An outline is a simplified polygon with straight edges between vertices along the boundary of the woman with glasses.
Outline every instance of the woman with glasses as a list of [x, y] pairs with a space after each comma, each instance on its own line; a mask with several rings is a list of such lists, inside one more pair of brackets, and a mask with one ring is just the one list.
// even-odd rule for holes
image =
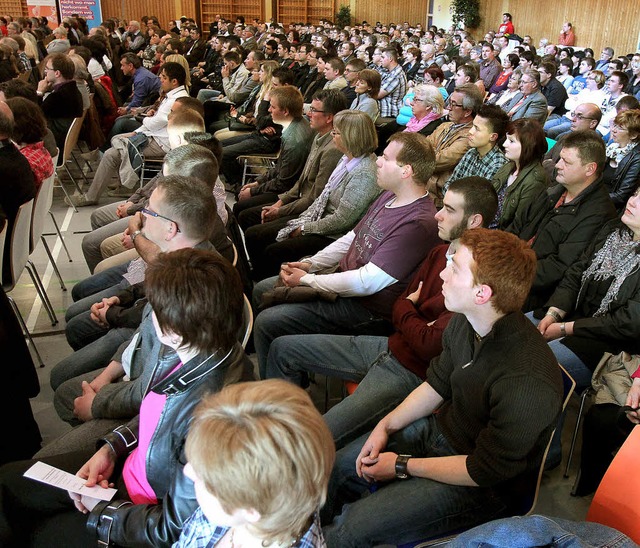
[[565, 103], [565, 107], [568, 112], [562, 117], [547, 121], [544, 125], [545, 134], [551, 139], [557, 140], [562, 134], [570, 131], [572, 122], [567, 113], [575, 110], [580, 105], [586, 103], [592, 103], [600, 106], [607, 95], [603, 88], [606, 81], [606, 77], [602, 71], [592, 69], [586, 78], [586, 87], [577, 94], [569, 96]]
[[355, 85], [356, 97], [351, 104], [350, 109], [367, 113], [374, 122], [379, 115], [380, 110], [378, 101], [376, 98], [380, 90], [381, 82], [381, 77], [379, 72], [371, 69], [365, 69], [360, 71]]
[[610, 130], [613, 141], [607, 146], [607, 160], [603, 174], [603, 180], [609, 191], [609, 194], [617, 209], [621, 210], [629, 197], [636, 189], [640, 181], [640, 147], [637, 146], [640, 140], [640, 110], [627, 110], [618, 114], [612, 122]]
[[487, 103], [490, 104], [494, 104], [501, 107], [509, 102], [519, 91], [520, 82], [522, 74], [519, 70], [514, 70], [510, 75], [505, 89], [494, 95], [488, 98]]
[[408, 121], [404, 130], [406, 132], [418, 132], [424, 135], [428, 135], [434, 131], [438, 125], [440, 125], [444, 110], [444, 101], [440, 89], [433, 85], [425, 84], [415, 87], [414, 95], [410, 102], [411, 106], [412, 116]]
[[332, 135], [335, 145], [343, 154], [321, 193], [307, 209], [278, 232], [275, 243], [269, 245], [257, 256], [252, 255], [253, 276], [257, 281], [278, 274], [282, 263], [298, 259], [304, 256], [311, 255], [324, 248], [345, 234], [355, 226], [380, 191], [377, 181], [376, 157], [373, 153], [379, 143], [373, 120], [362, 111], [344, 110], [334, 116]]
[[525, 210], [528, 205], [542, 190], [546, 189], [548, 183], [546, 173], [541, 162], [547, 148], [547, 144], [541, 124], [537, 120], [526, 118], [511, 121], [507, 127], [507, 134], [504, 144], [505, 156], [509, 161], [497, 171], [492, 180], [493, 185], [498, 195], [498, 210], [491, 228], [508, 229], [516, 216], [521, 212]]

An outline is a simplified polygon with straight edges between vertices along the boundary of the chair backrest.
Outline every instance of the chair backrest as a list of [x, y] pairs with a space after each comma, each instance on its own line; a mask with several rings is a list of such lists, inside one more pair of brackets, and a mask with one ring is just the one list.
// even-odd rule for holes
[[9, 243], [11, 247], [10, 257], [11, 271], [11, 280], [2, 279], [3, 287], [7, 292], [12, 290], [24, 269], [29, 257], [29, 250], [31, 223], [34, 199], [20, 205], [13, 227]]
[[[544, 453], [538, 473], [535, 489], [533, 492], [533, 496], [530, 502], [526, 501], [522, 514], [525, 515], [531, 514], [536, 506], [545, 465], [549, 449], [555, 433], [555, 427], [551, 434]], [[574, 380], [564, 368], [559, 363], [559, 367], [561, 371], [563, 384], [563, 402], [561, 412], [564, 412], [575, 389], [576, 384]]]
[[635, 500], [635, 494], [640, 493], [640, 476], [637, 472], [637, 460], [640, 449], [640, 428], [636, 425], [617, 453], [602, 480], [591, 503], [586, 519], [587, 521], [599, 523], [613, 528], [625, 534], [640, 545], [640, 508]]
[[62, 154], [62, 160], [61, 165], [71, 158], [71, 153], [76, 146], [78, 141], [85, 115], [87, 111], [85, 110], [82, 116], [75, 118], [70, 126], [65, 139], [64, 148]]
[[252, 329], [253, 325], [253, 311], [249, 300], [245, 294], [244, 296], [243, 319], [243, 324], [239, 334], [239, 340], [243, 348], [246, 348]]
[[30, 254], [34, 250], [44, 231], [44, 224], [47, 213], [51, 207], [53, 199], [53, 189], [55, 177], [55, 170], [52, 175], [44, 179], [36, 196], [33, 208], [30, 239]]

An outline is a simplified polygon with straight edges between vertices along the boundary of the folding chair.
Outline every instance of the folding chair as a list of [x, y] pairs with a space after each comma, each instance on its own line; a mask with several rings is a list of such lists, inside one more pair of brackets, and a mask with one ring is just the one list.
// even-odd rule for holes
[[[44, 236], [53, 236], [57, 234], [67, 255], [69, 262], [73, 262], [59, 227], [51, 209], [53, 197], [53, 189], [55, 185], [55, 179], [56, 175], [54, 171], [51, 182], [51, 192], [49, 197], [44, 201], [48, 204], [47, 209], [54, 226], [56, 233], [42, 233], [41, 238], [46, 251], [53, 265], [60, 282], [62, 291], [66, 291], [66, 288], [56, 268], [49, 248]], [[59, 150], [58, 153], [52, 158], [53, 164], [55, 169], [59, 155]], [[42, 192], [42, 188], [41, 186], [40, 192]]]
[[19, 310], [14, 300], [9, 294], [15, 287], [21, 275], [26, 268], [29, 273], [41, 299], [44, 304], [44, 298], [41, 293], [38, 285], [27, 265], [29, 254], [29, 249], [31, 226], [31, 220], [34, 202], [34, 198], [20, 206], [13, 227], [8, 244], [10, 245], [10, 272], [8, 280], [2, 279], [3, 289], [7, 295], [16, 316], [25, 334], [36, 354], [41, 368], [44, 367], [44, 363]]
[[[75, 118], [70, 126], [66, 136], [60, 164], [55, 167], [57, 172], [59, 168], [63, 167], [76, 188], [78, 193], [82, 194], [82, 189], [67, 166], [68, 161], [73, 160], [76, 164], [85, 183], [89, 184], [80, 165], [73, 154], [73, 151], [77, 145], [80, 132], [82, 128], [83, 121], [87, 111], [85, 110], [82, 116]], [[63, 184], [58, 173], [58, 182], [66, 197], [71, 198]], [[77, 212], [77, 208], [73, 206], [74, 211]]]
[[242, 185], [246, 185], [250, 177], [257, 177], [262, 174], [275, 165], [280, 153], [279, 152], [272, 154], [254, 154], [238, 156], [237, 160], [243, 167]]

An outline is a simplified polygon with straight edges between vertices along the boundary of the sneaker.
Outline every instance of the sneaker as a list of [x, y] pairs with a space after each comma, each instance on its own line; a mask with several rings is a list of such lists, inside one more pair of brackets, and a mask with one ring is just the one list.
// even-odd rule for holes
[[92, 201], [87, 199], [86, 195], [82, 194], [78, 195], [74, 195], [64, 198], [64, 203], [71, 207], [80, 207], [93, 205], [97, 204], [97, 201]]

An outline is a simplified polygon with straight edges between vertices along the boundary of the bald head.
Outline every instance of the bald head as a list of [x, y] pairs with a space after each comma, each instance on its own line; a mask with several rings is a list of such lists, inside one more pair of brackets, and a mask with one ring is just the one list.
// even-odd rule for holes
[[590, 103], [583, 103], [575, 108], [571, 116], [572, 121], [571, 126], [572, 131], [586, 130], [588, 129], [595, 130], [601, 120], [602, 114], [601, 110], [596, 104]]
[[14, 119], [13, 114], [6, 102], [2, 101], [0, 103], [0, 139], [7, 139], [11, 138], [13, 133], [14, 127]]

